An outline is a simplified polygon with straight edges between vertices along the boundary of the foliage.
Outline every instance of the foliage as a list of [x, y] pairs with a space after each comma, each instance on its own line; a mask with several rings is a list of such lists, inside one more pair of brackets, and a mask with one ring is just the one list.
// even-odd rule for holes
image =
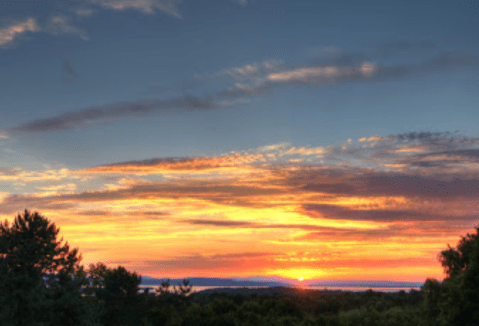
[[474, 234], [467, 234], [464, 238], [462, 236], [455, 249], [448, 245], [448, 249], [441, 252], [439, 258], [442, 265], [447, 276], [444, 280], [442, 285], [441, 298], [439, 304], [441, 312], [438, 321], [444, 325], [458, 325], [471, 326], [478, 325], [479, 317], [479, 226]]
[[84, 281], [82, 290], [83, 298], [83, 303], [88, 309], [87, 316], [91, 323], [105, 325], [138, 325], [139, 321], [143, 319], [140, 307], [143, 299], [138, 293], [141, 277], [134, 273], [128, 272], [124, 267], [120, 266], [114, 269], [107, 268], [102, 262], [95, 264], [90, 264], [88, 272], [83, 272], [82, 276]]
[[36, 212], [32, 214], [26, 209], [22, 217], [19, 213], [10, 228], [7, 220], [0, 224], [0, 257], [2, 264], [6, 267], [9, 272], [18, 273], [25, 273], [34, 280], [38, 280], [47, 273], [53, 273], [61, 271], [67, 274], [73, 273], [81, 260], [81, 255], [78, 256], [78, 249], [74, 249], [70, 251], [68, 243], [61, 247], [62, 237], [58, 242], [56, 239], [60, 229], [56, 229], [56, 225]]
[[80, 282], [74, 279], [74, 275], [79, 269], [79, 263], [81, 259], [77, 249], [70, 250], [68, 243], [61, 245], [63, 238], [57, 241], [57, 236], [60, 230], [56, 228], [55, 224], [37, 213], [31, 213], [26, 209], [23, 215], [18, 214], [10, 228], [8, 221], [0, 223], [0, 302], [2, 306], [0, 319], [4, 325], [35, 325], [69, 323], [79, 323], [80, 317], [83, 313], [82, 307], [77, 305], [81, 301], [80, 288]]
[[423, 308], [425, 314], [425, 318], [428, 325], [433, 325], [439, 315], [440, 311], [439, 304], [441, 297], [441, 283], [434, 279], [427, 279], [422, 289], [423, 293], [424, 293]]

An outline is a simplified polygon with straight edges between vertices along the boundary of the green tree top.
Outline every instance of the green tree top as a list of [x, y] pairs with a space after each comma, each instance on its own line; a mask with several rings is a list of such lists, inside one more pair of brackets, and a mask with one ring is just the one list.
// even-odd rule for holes
[[455, 249], [448, 244], [448, 249], [443, 251], [439, 255], [439, 260], [444, 268], [444, 272], [446, 273], [448, 278], [461, 274], [470, 268], [472, 263], [477, 259], [479, 247], [479, 240], [478, 236], [479, 232], [479, 226], [476, 229], [476, 234], [468, 234], [463, 237], [462, 236]]
[[68, 243], [62, 245], [63, 238], [57, 241], [57, 237], [60, 230], [56, 228], [55, 224], [39, 214], [25, 210], [24, 214], [18, 214], [10, 227], [7, 220], [0, 224], [0, 325], [29, 325], [33, 326], [50, 325], [81, 325], [85, 312], [81, 294], [81, 286], [84, 282], [83, 269], [79, 265], [81, 258], [77, 249], [70, 250]]
[[439, 318], [444, 325], [454, 325], [477, 326], [479, 318], [479, 228], [477, 226], [475, 234], [468, 234], [462, 238], [454, 249], [448, 245], [448, 249], [440, 252], [439, 259], [447, 276], [444, 280], [441, 289], [441, 297], [438, 304], [441, 311]]
[[32, 277], [39, 277], [49, 273], [55, 273], [60, 272], [71, 274], [78, 268], [78, 265], [82, 258], [78, 253], [78, 248], [70, 250], [68, 243], [61, 245], [63, 238], [57, 241], [57, 236], [60, 230], [52, 223], [47, 219], [36, 212], [32, 213], [26, 209], [23, 215], [18, 214], [10, 228], [8, 221], [0, 222], [0, 261], [2, 268], [14, 273], [22, 272], [26, 272]]

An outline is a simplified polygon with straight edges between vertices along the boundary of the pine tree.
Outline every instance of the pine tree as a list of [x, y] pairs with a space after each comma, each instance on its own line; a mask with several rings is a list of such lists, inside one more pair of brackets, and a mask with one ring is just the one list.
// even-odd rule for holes
[[76, 249], [70, 250], [68, 243], [62, 245], [63, 237], [57, 242], [57, 237], [60, 230], [47, 219], [36, 212], [32, 214], [26, 209], [23, 215], [18, 214], [10, 227], [8, 221], [0, 222], [0, 308], [0, 325], [19, 325], [72, 324], [79, 323], [79, 319], [82, 314], [81, 295], [80, 291], [82, 280], [75, 276], [79, 276], [81, 256]]

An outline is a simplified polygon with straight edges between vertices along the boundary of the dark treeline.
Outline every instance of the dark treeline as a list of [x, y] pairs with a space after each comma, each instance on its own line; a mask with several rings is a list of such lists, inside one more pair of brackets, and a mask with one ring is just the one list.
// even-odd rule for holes
[[0, 325], [54, 326], [58, 325], [101, 326], [152, 326], [163, 325], [176, 326], [189, 325], [208, 326], [273, 325], [389, 326], [413, 325], [424, 326], [475, 326], [479, 325], [479, 230], [462, 238], [455, 248], [449, 246], [439, 254], [439, 260], [445, 269], [446, 277], [443, 282], [428, 278], [420, 291], [389, 293], [369, 291], [359, 293], [349, 292], [278, 288], [275, 294], [240, 294], [239, 290], [228, 293], [191, 293], [192, 287], [186, 279], [180, 285], [172, 287], [168, 281], [151, 291], [139, 292], [141, 276], [120, 266], [112, 269], [101, 263], [93, 264], [86, 268], [80, 264], [81, 256], [77, 249], [70, 250], [68, 243], [61, 245], [62, 239], [57, 241], [58, 229], [49, 220], [38, 214], [25, 211], [23, 215], [18, 215], [10, 227], [7, 222], [0, 224]]

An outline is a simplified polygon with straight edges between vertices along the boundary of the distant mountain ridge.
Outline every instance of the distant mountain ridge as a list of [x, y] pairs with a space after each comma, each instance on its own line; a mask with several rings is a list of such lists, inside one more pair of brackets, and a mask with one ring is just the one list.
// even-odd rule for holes
[[[266, 286], [270, 287], [279, 286], [291, 286], [295, 284], [289, 282], [270, 280], [267, 279], [255, 281], [255, 280], [235, 278], [212, 278], [190, 277], [192, 278], [187, 278], [192, 286]], [[142, 280], [141, 285], [155, 285], [159, 286], [163, 282], [167, 280], [166, 278], [159, 279], [146, 276], [142, 276]], [[170, 285], [175, 285], [182, 284], [182, 279], [170, 279]]]
[[322, 280], [320, 281], [308, 282], [308, 286], [332, 286], [355, 287], [397, 287], [412, 288], [424, 286], [424, 282], [415, 282], [381, 281], [365, 281], [333, 280]]
[[[343, 280], [309, 280], [302, 282], [296, 281], [296, 282], [274, 277], [265, 277], [255, 276], [257, 277], [238, 278], [234, 277], [230, 278], [216, 278], [194, 277], [187, 277], [187, 278], [192, 286], [265, 286], [269, 287], [284, 286], [295, 286], [299, 285], [306, 286], [326, 286], [349, 287], [385, 287], [412, 288], [421, 287], [425, 282], [412, 282], [390, 281], [365, 281]], [[163, 282], [167, 280], [166, 278], [154, 278], [147, 276], [142, 276], [142, 280], [141, 285], [146, 285], [159, 286]], [[175, 285], [182, 284], [182, 279], [170, 279], [170, 285], [174, 286]]]

